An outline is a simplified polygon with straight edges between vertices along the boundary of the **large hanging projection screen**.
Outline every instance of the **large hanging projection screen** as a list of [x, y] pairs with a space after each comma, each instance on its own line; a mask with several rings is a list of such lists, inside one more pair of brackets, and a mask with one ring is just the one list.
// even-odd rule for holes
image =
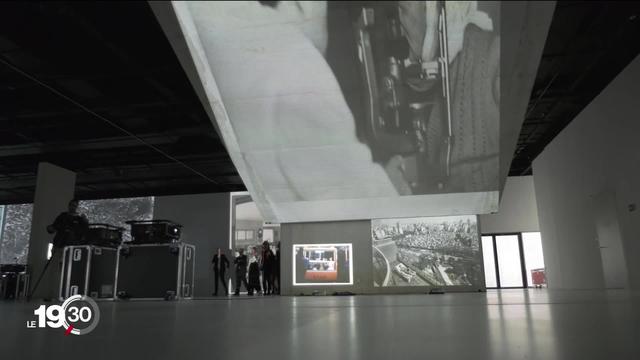
[[248, 190], [267, 221], [288, 222], [488, 213], [497, 211], [499, 194], [500, 71], [500, 5], [495, 1], [355, 2], [240, 1], [236, 2], [174, 2], [173, 6], [225, 145]]
[[484, 287], [482, 260], [476, 216], [453, 216], [449, 217], [432, 217], [400, 219], [380, 219], [372, 220], [373, 270], [374, 287], [415, 286], [471, 286], [479, 289]]

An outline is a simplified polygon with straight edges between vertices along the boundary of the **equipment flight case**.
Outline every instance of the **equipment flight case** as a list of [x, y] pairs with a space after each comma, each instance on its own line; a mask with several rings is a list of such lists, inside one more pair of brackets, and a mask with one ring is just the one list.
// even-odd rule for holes
[[20, 264], [2, 264], [0, 267], [0, 299], [11, 299], [16, 300], [26, 296], [29, 288], [29, 276], [26, 270], [26, 265]]
[[114, 290], [115, 286], [115, 274], [118, 259], [117, 254], [117, 249], [112, 247], [105, 247], [90, 245], [74, 245], [63, 248], [63, 265], [60, 279], [59, 294], [59, 299], [65, 299], [73, 295], [79, 294], [89, 296], [95, 299], [113, 299], [115, 294]]
[[116, 297], [124, 300], [129, 299], [143, 300], [160, 299], [168, 300], [193, 298], [195, 255], [195, 246], [179, 242], [171, 243], [139, 244], [130, 244], [122, 245], [119, 249], [119, 256], [116, 284]]

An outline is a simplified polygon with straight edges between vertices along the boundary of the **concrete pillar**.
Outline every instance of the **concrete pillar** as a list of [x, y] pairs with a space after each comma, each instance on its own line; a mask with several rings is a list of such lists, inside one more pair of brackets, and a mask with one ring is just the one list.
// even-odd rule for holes
[[[2, 233], [4, 228], [5, 212], [5, 207], [4, 205], [0, 205], [0, 243], [2, 240]], [[3, 259], [2, 254], [3, 247], [0, 244], [0, 262]]]
[[[67, 210], [68, 202], [74, 197], [76, 173], [48, 163], [40, 163], [38, 167], [37, 179], [33, 207], [32, 221], [27, 262], [31, 279], [31, 285], [32, 289], [47, 261], [48, 245], [53, 239], [53, 235], [47, 233], [46, 227], [52, 223], [57, 215]], [[55, 284], [59, 281], [58, 277], [60, 264], [52, 262], [49, 267], [37, 290], [33, 295], [34, 298], [52, 298], [57, 296]]]

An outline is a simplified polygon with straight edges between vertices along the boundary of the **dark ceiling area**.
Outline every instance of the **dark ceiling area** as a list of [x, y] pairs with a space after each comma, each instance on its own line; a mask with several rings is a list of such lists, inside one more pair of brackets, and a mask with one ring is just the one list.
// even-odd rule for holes
[[523, 125], [509, 173], [509, 176], [532, 175], [531, 161], [543, 151], [545, 146], [581, 112], [640, 52], [640, 2], [588, 1], [562, 1], [557, 3]]
[[[146, 2], [1, 2], [0, 7], [0, 204], [32, 202], [38, 163], [49, 162], [77, 172], [77, 196], [81, 199], [233, 191], [245, 189], [218, 135], [189, 82], [151, 10]], [[640, 4], [632, 2], [558, 2], [510, 171], [510, 176], [531, 175], [531, 162], [544, 148], [640, 51]]]
[[0, 10], [0, 204], [32, 202], [38, 162], [48, 162], [77, 172], [77, 197], [83, 199], [245, 190], [244, 186], [219, 137], [190, 84], [151, 10], [146, 2], [2, 2]]

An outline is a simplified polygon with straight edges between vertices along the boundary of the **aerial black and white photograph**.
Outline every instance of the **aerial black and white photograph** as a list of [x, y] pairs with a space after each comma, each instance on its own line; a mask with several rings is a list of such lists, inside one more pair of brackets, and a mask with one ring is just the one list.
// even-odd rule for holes
[[379, 287], [408, 286], [482, 286], [483, 280], [477, 220], [477, 216], [450, 216], [446, 217], [411, 218], [407, 219], [372, 219], [373, 269], [374, 286]]

